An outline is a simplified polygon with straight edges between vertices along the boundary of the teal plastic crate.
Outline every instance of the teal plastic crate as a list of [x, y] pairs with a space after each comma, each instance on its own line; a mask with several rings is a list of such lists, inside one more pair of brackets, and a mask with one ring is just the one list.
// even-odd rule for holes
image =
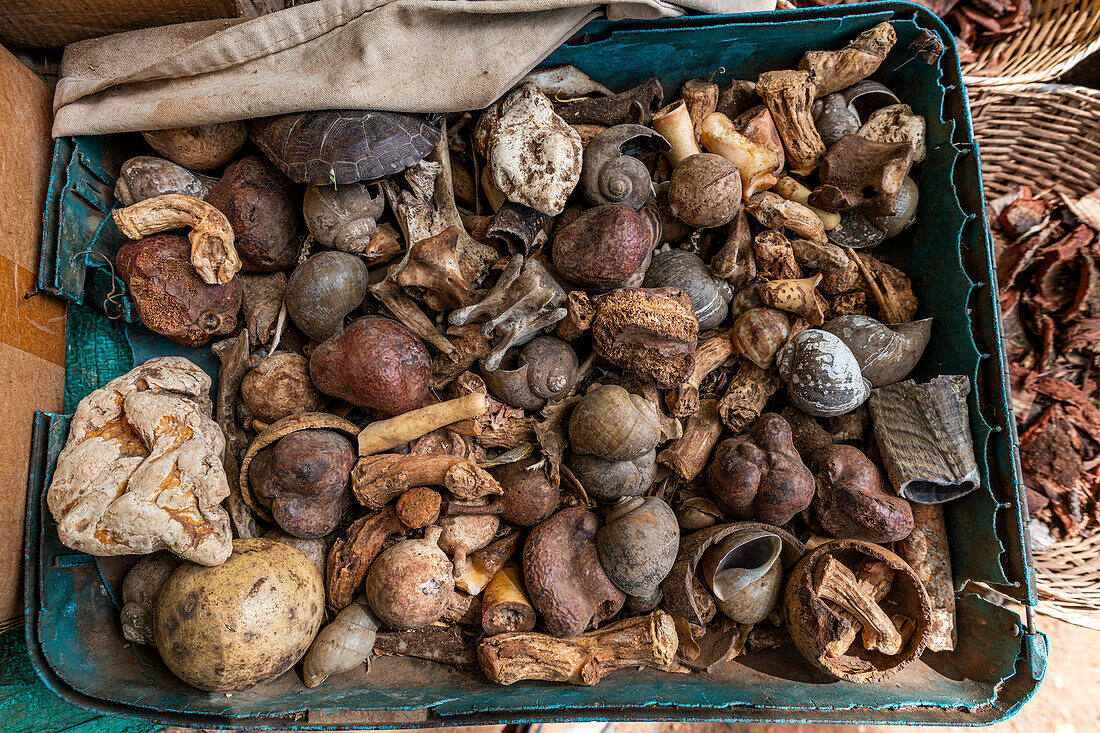
[[[930, 653], [882, 685], [856, 685], [819, 675], [789, 646], [736, 659], [712, 675], [680, 675], [654, 671], [614, 673], [594, 688], [536, 682], [497, 687], [470, 673], [423, 661], [394, 658], [375, 659], [369, 675], [348, 673], [307, 691], [295, 673], [233, 696], [199, 692], [168, 673], [152, 648], [125, 644], [118, 621], [121, 580], [132, 559], [96, 559], [61, 546], [44, 501], [51, 468], [67, 434], [67, 415], [37, 415], [27, 504], [25, 585], [26, 641], [40, 679], [65, 700], [100, 713], [203, 728], [308, 728], [401, 727], [559, 720], [642, 720], [798, 721], [981, 725], [1011, 716], [1035, 691], [1045, 670], [1046, 638], [1033, 629], [1030, 608], [1036, 601], [1026, 534], [1026, 509], [1019, 480], [1016, 440], [1001, 340], [992, 251], [985, 219], [978, 158], [952, 36], [939, 20], [919, 6], [899, 1], [745, 15], [688, 17], [641, 22], [594, 22], [556, 51], [546, 64], [572, 63], [613, 88], [625, 88], [655, 75], [672, 95], [690, 77], [750, 78], [767, 69], [793, 68], [807, 48], [838, 48], [878, 22], [891, 21], [899, 37], [894, 51], [875, 78], [888, 84], [927, 121], [928, 155], [914, 175], [922, 191], [917, 224], [880, 251], [910, 275], [921, 303], [919, 317], [934, 317], [934, 338], [914, 377], [966, 373], [975, 383], [970, 398], [972, 428], [983, 488], [946, 506], [957, 589], [958, 647], [953, 653]], [[101, 221], [111, 202], [100, 200], [88, 215], [45, 216], [43, 283], [70, 300], [65, 410], [71, 411], [80, 397], [154, 354], [183, 353], [215, 372], [208, 349], [185, 350], [153, 335], [108, 304], [109, 319], [100, 313], [105, 277], [94, 254], [80, 265], [97, 272], [68, 273], [64, 257], [93, 231], [93, 246], [111, 257], [118, 241]], [[109, 184], [113, 167], [133, 136], [58, 141], [64, 168], [51, 179], [50, 202], [58, 202], [81, 182], [65, 176], [91, 175], [100, 189]], [[973, 593], [974, 582], [991, 586], [1025, 604], [1025, 619]], [[944, 44], [943, 57], [930, 66], [908, 45], [928, 30]]]

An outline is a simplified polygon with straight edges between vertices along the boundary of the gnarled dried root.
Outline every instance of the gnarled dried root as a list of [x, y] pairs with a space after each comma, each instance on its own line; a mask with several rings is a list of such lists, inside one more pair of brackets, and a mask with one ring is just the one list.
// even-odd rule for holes
[[478, 645], [477, 652], [482, 670], [491, 681], [505, 685], [524, 680], [543, 680], [593, 686], [611, 672], [621, 668], [646, 667], [669, 670], [674, 667], [674, 659], [678, 646], [678, 638], [672, 617], [659, 609], [648, 615], [624, 620], [602, 629], [571, 638], [562, 639], [536, 632], [514, 632], [488, 637]]
[[381, 454], [361, 458], [352, 471], [351, 479], [353, 493], [364, 506], [375, 509], [381, 508], [410, 488], [425, 486], [443, 486], [457, 498], [467, 500], [477, 499], [485, 496], [503, 494], [502, 489], [495, 479], [469, 459], [446, 455], [414, 454], [405, 455]]
[[182, 227], [191, 227], [188, 237], [191, 244], [191, 263], [206, 284], [224, 284], [229, 282], [242, 266], [234, 245], [235, 235], [227, 217], [219, 210], [207, 202], [180, 194], [164, 194], [113, 211], [113, 218], [121, 233], [128, 238], [136, 240], [146, 236]]

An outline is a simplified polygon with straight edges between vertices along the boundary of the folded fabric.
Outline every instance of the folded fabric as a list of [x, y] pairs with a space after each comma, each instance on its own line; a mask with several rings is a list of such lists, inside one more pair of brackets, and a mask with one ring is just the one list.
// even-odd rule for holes
[[55, 95], [54, 137], [182, 127], [316, 109], [350, 108], [413, 112], [447, 112], [482, 108], [494, 101], [590, 20], [605, 12], [610, 19], [667, 17], [693, 12], [711, 14], [773, 10], [776, 0], [682, 0], [677, 4], [659, 0], [612, 0], [602, 5], [586, 0], [318, 0], [254, 19], [203, 21], [128, 32], [72, 44], [65, 51]]

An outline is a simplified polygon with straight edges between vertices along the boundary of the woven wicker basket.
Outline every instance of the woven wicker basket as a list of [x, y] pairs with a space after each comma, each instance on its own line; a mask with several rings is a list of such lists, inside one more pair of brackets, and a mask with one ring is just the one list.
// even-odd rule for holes
[[1034, 194], [1057, 200], [1059, 193], [1079, 198], [1100, 186], [1100, 92], [1078, 86], [1029, 84], [1023, 85], [970, 89], [970, 100], [975, 136], [980, 145], [985, 193], [990, 199], [1020, 184], [1027, 184]]
[[977, 48], [977, 60], [962, 66], [965, 83], [969, 86], [989, 86], [1051, 81], [1057, 78], [1100, 47], [1100, 0], [1033, 0], [1031, 23], [1027, 29], [1003, 40]]
[[[1079, 197], [1100, 187], [1100, 92], [1076, 86], [1031, 84], [1008, 87], [989, 87], [970, 90], [974, 134], [980, 145], [985, 196], [991, 199], [1022, 183], [1028, 185], [1035, 194], [1058, 200], [1058, 194]], [[1040, 612], [1083, 626], [1100, 630], [1100, 534], [1091, 538], [1058, 543], [1051, 551], [1034, 553]]]

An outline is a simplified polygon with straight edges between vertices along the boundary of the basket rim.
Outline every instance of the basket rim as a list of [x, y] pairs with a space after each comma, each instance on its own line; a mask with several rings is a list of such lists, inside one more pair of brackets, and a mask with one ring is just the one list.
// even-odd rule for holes
[[[1100, 0], [1082, 0], [1073, 8], [1066, 8], [1072, 3], [1065, 0], [1036, 0], [1032, 7], [1029, 27], [1008, 37], [982, 47], [980, 59], [962, 66], [964, 83], [968, 86], [981, 87], [995, 87], [1025, 83], [1051, 81], [1066, 73], [1088, 56], [1100, 49]], [[1017, 73], [987, 75], [975, 74], [1005, 51], [1009, 58], [1042, 52], [1050, 53], [1049, 37], [1053, 32], [1052, 25], [1067, 16], [1067, 10], [1081, 13], [1082, 23], [1089, 23], [1089, 32], [1094, 36], [1086, 43], [1082, 44], [1066, 58], [1052, 63], [1038, 64], [1034, 70]], [[1065, 47], [1070, 48], [1075, 44], [1070, 41]], [[1049, 13], [1055, 20], [1043, 16]]]

